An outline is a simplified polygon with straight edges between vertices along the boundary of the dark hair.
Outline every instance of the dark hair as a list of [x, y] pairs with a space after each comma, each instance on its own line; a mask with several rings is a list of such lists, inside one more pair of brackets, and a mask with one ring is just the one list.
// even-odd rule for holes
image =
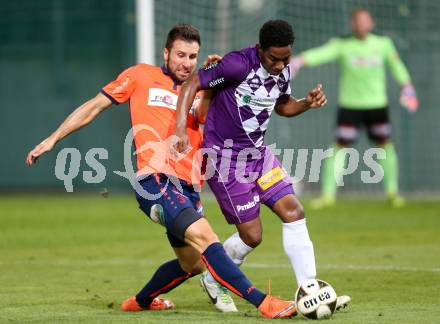
[[263, 50], [272, 47], [283, 47], [288, 46], [293, 44], [295, 38], [294, 33], [290, 24], [283, 20], [270, 20], [265, 23], [261, 28], [259, 34], [259, 41], [260, 45]]
[[169, 32], [167, 37], [165, 47], [170, 51], [172, 47], [175, 40], [181, 40], [189, 42], [196, 41], [200, 46], [201, 44], [200, 34], [199, 32], [195, 27], [189, 24], [179, 24], [175, 26], [174, 26]]

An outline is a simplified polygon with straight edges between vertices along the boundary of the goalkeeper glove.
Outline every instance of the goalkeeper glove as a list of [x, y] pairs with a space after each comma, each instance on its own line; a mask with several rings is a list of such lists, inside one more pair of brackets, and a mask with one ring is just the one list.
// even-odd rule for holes
[[304, 59], [300, 56], [296, 56], [291, 58], [289, 63], [291, 79], [295, 78], [300, 69], [305, 65]]
[[402, 87], [400, 95], [400, 104], [404, 107], [410, 112], [414, 112], [418, 109], [419, 105], [415, 89], [412, 84], [407, 84]]

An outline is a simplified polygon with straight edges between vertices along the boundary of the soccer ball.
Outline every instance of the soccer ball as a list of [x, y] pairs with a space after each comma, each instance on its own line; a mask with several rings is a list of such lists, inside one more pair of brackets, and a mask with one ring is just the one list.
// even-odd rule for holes
[[311, 279], [304, 282], [297, 290], [295, 297], [298, 313], [309, 319], [317, 319], [328, 318], [335, 312], [337, 301], [337, 294], [330, 284], [320, 279]]

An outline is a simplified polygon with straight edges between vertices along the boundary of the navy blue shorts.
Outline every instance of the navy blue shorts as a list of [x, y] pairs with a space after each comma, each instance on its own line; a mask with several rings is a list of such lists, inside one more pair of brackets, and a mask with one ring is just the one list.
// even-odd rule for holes
[[[203, 210], [200, 199], [199, 193], [194, 190], [193, 186], [188, 184], [186, 181], [170, 177], [164, 174], [153, 174], [139, 181], [142, 188], [147, 192], [149, 196], [156, 196], [154, 197], [143, 196], [136, 191], [136, 198], [139, 204], [139, 208], [152, 220], [166, 227], [168, 239], [172, 247], [181, 247], [186, 246], [184, 239], [184, 234], [187, 228], [194, 222], [203, 217]], [[181, 188], [177, 187], [179, 183]]]

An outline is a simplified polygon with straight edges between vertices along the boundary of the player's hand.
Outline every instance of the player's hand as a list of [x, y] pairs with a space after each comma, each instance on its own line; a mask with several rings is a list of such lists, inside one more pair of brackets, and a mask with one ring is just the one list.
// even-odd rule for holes
[[26, 160], [26, 165], [31, 166], [36, 163], [38, 158], [45, 153], [51, 151], [57, 142], [51, 139], [52, 138], [47, 138], [39, 144], [32, 150], [28, 153]]
[[174, 150], [174, 152], [180, 154], [185, 154], [190, 150], [189, 145], [189, 141], [188, 136], [185, 132], [184, 134], [176, 134], [174, 139], [172, 143], [172, 154]]
[[403, 86], [401, 90], [400, 97], [400, 104], [404, 107], [410, 112], [412, 113], [416, 112], [419, 106], [419, 104], [414, 86], [412, 84], [408, 84], [404, 86]]
[[309, 92], [306, 97], [306, 104], [307, 102], [309, 108], [319, 108], [325, 106], [327, 103], [327, 99], [325, 94], [322, 88], [322, 84], [318, 84], [315, 88], [310, 91]]
[[210, 54], [212, 55], [208, 55], [204, 62], [202, 63], [201, 67], [204, 68], [205, 68], [211, 64], [212, 64], [216, 63], [222, 59], [222, 56], [221, 56], [217, 54]]

